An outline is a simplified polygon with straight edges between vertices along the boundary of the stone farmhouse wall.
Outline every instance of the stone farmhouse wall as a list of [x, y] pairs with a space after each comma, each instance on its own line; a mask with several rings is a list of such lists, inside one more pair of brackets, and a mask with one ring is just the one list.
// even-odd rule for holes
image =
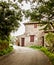
[[[25, 24], [25, 33], [22, 35], [18, 36], [19, 40], [20, 46], [22, 45], [21, 42], [22, 42], [21, 39], [24, 38], [24, 46], [25, 46], [38, 45], [42, 45], [42, 40], [43, 42], [42, 37], [44, 34], [43, 30], [40, 31], [39, 28], [41, 27], [36, 23], [31, 23], [33, 24], [27, 23], [29, 24]], [[34, 42], [31, 42], [30, 40], [30, 36], [33, 35], [34, 35]], [[37, 25], [37, 27], [34, 27], [34, 25]]]

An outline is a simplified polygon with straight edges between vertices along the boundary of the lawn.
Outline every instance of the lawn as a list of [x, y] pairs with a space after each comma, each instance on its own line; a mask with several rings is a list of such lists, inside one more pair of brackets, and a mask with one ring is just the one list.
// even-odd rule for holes
[[50, 50], [49, 52], [47, 48], [40, 46], [32, 46], [29, 48], [38, 49], [45, 53], [49, 58], [52, 63], [52, 65], [54, 65], [54, 53], [51, 53]]

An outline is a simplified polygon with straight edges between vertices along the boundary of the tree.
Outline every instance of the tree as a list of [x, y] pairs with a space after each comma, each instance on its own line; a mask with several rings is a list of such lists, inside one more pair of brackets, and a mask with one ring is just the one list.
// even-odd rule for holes
[[[43, 24], [42, 25], [45, 25], [44, 30], [51, 30], [54, 29], [54, 0], [39, 0], [37, 1], [37, 0], [33, 0], [32, 3], [35, 3], [36, 1], [37, 5], [35, 6], [33, 5], [33, 7], [31, 7], [31, 10], [26, 11], [25, 13], [27, 17], [29, 16], [32, 21], [36, 21]], [[32, 5], [31, 6], [32, 6]]]
[[[16, 4], [18, 3], [14, 3], [9, 0], [7, 2], [5, 1], [0, 1], [0, 50], [2, 46], [4, 47], [5, 44], [5, 49], [6, 48], [9, 46], [9, 42], [10, 34], [11, 32], [17, 30], [20, 24], [19, 25], [19, 21], [23, 20], [22, 19], [22, 13], [20, 7]], [[5, 43], [3, 42], [5, 39], [6, 43], [4, 44]], [[1, 42], [2, 39], [2, 44]], [[8, 40], [8, 44], [7, 42]]]

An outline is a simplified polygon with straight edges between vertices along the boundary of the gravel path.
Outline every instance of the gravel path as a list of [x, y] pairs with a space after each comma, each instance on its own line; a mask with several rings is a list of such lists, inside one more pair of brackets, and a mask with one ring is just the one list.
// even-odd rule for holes
[[51, 64], [47, 56], [42, 52], [38, 50], [30, 49], [32, 48], [22, 47], [14, 46], [14, 52], [13, 52], [8, 55], [4, 56], [5, 57], [0, 58], [0, 65], [51, 65]]

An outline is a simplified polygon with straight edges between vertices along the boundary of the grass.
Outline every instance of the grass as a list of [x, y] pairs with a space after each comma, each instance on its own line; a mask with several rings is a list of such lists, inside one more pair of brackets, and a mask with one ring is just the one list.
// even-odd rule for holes
[[45, 53], [49, 58], [52, 63], [52, 65], [54, 65], [54, 53], [51, 53], [50, 50], [49, 52], [47, 48], [40, 46], [32, 46], [29, 48], [38, 49]]
[[0, 52], [0, 56], [6, 55], [6, 54], [10, 53], [13, 49], [12, 45], [11, 47], [10, 45], [9, 47], [1, 51]]

